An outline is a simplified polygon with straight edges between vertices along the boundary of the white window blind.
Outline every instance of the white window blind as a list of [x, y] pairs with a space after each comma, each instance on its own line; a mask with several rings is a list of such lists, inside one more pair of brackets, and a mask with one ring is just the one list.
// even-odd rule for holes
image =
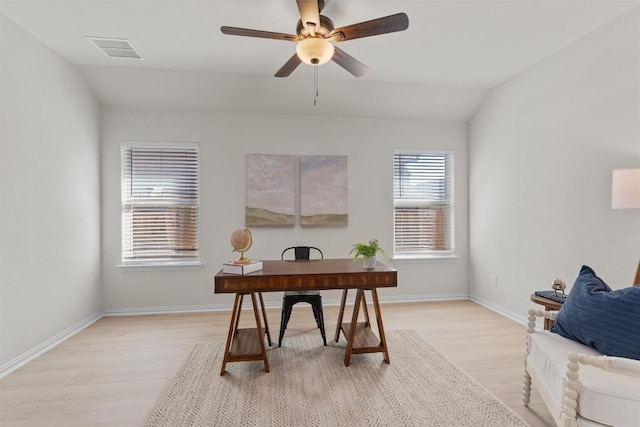
[[184, 264], [199, 261], [199, 146], [195, 143], [154, 144], [130, 143], [123, 143], [121, 147], [122, 228], [122, 264]]
[[430, 151], [426, 152], [394, 151], [394, 256], [407, 257], [426, 255], [452, 255], [454, 250], [453, 163], [453, 151]]

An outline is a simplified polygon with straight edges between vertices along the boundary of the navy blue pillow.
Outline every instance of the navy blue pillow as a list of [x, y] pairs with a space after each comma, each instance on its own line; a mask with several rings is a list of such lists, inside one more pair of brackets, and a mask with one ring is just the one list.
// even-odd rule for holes
[[629, 358], [640, 360], [640, 286], [636, 286], [613, 291], [589, 266], [582, 266], [581, 270], [571, 289], [567, 298], [559, 312], [555, 323], [550, 330], [555, 333], [594, 348], [604, 355]]

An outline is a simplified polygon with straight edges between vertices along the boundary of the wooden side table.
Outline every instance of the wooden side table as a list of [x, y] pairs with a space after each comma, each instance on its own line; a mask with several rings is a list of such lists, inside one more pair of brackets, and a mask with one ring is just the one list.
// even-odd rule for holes
[[[537, 304], [543, 305], [545, 307], [545, 311], [556, 311], [561, 309], [562, 303], [552, 300], [548, 298], [540, 297], [534, 293], [530, 296], [531, 301]], [[544, 329], [547, 330], [554, 324], [553, 320], [545, 318], [544, 325]]]

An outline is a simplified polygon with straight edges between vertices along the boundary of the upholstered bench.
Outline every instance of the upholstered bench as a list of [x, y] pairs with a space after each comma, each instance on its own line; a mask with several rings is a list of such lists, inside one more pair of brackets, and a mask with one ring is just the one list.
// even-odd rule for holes
[[[568, 427], [601, 426], [640, 427], [640, 286], [612, 290], [589, 266], [583, 266], [560, 310], [556, 311], [529, 310], [523, 401], [525, 406], [529, 404], [531, 385], [535, 385], [558, 426]], [[549, 331], [536, 330], [536, 317], [554, 320], [554, 324]]]
[[557, 311], [544, 311], [531, 309], [529, 313], [529, 319], [523, 398], [525, 406], [529, 403], [532, 382], [539, 392], [558, 426], [568, 427], [581, 426], [605, 426], [636, 427], [640, 426], [640, 360], [603, 356], [595, 349], [548, 331], [535, 329], [536, 317], [543, 317], [556, 321]]

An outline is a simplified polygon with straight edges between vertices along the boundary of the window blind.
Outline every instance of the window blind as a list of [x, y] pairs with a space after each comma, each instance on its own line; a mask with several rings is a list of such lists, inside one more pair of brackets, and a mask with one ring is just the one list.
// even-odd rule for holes
[[194, 143], [179, 143], [181, 144], [151, 145], [121, 144], [122, 229], [122, 264], [145, 264], [186, 263], [199, 260], [199, 146]]
[[453, 205], [453, 153], [449, 151], [423, 152], [395, 151], [394, 156], [394, 250], [396, 256], [418, 256], [428, 254], [448, 255], [453, 253], [454, 210]]

